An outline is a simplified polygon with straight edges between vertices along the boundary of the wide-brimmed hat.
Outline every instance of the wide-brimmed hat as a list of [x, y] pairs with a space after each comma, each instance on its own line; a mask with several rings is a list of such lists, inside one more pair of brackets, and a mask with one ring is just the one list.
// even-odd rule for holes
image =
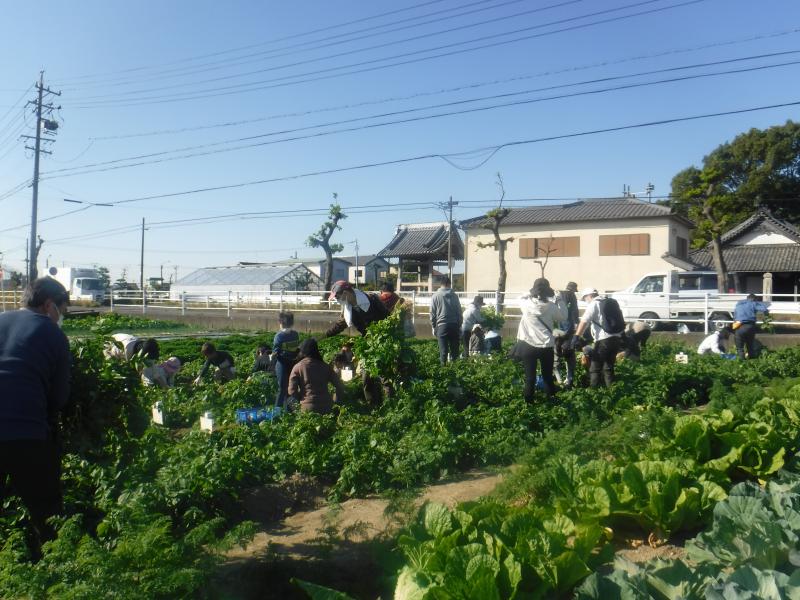
[[578, 289], [578, 284], [575, 282], [571, 281], [569, 282], [568, 282], [566, 286], [566, 290], [575, 293], [577, 293]]
[[473, 325], [472, 330], [473, 332], [477, 330], [481, 330], [483, 329], [481, 325], [482, 324], [477, 323]]
[[530, 293], [532, 296], [539, 297], [543, 296], [546, 297], [553, 297], [555, 293], [550, 285], [549, 281], [545, 278], [537, 278], [534, 282], [532, 288], [530, 289]]
[[345, 280], [337, 280], [333, 285], [329, 296], [329, 300], [335, 300], [337, 295], [343, 291], [353, 289], [352, 284]]
[[592, 295], [590, 296], [595, 296], [599, 294], [596, 288], [586, 287], [581, 293], [580, 298], [583, 299], [587, 296]]
[[473, 302], [474, 305], [484, 305], [484, 301], [483, 297], [478, 295], [474, 297]]

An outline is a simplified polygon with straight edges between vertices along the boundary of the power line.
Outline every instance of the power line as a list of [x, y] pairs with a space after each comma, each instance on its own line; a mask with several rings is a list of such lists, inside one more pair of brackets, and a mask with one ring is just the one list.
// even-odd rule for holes
[[[398, 40], [394, 40], [370, 46], [361, 47], [323, 56], [305, 59], [276, 66], [267, 67], [242, 73], [224, 75], [195, 81], [181, 82], [161, 86], [104, 95], [83, 97], [80, 101], [87, 101], [143, 94], [241, 78], [277, 70], [300, 66], [398, 45], [466, 30], [545, 11], [585, 1], [586, 0], [567, 0], [558, 3], [526, 10], [511, 14], [449, 28], [433, 32], [429, 32]], [[533, 28], [541, 28], [587, 18], [587, 16], [578, 16], [537, 25]], [[373, 36], [363, 36], [356, 39], [326, 43], [310, 49], [322, 49], [335, 45], [362, 40]], [[629, 7], [621, 7], [588, 14], [589, 17], [623, 10]], [[267, 58], [271, 59], [294, 55], [297, 52], [288, 52]], [[660, 2], [664, 0], [644, 0], [633, 6]], [[531, 28], [490, 36], [495, 37], [517, 33]], [[381, 35], [410, 27], [406, 26], [375, 35]], [[516, 3], [521, 0], [512, 0], [504, 4]], [[472, 43], [472, 39], [458, 44]], [[243, 83], [238, 86], [248, 86], [253, 84]], [[387, 60], [382, 58], [377, 61]]]
[[[95, 108], [103, 106], [135, 106], [175, 102], [223, 96], [306, 83], [400, 66], [474, 51], [581, 29], [598, 25], [610, 23], [699, 3], [708, 0], [688, 0], [680, 3], [582, 24], [575, 25], [554, 30], [515, 38], [510, 40], [502, 40], [464, 49], [447, 51], [429, 56], [413, 58], [385, 65], [370, 66], [346, 72], [290, 81], [284, 80], [327, 73], [338, 70], [400, 58], [485, 40], [515, 33], [514, 31], [441, 46], [418, 51], [325, 69], [233, 86], [226, 86], [195, 92], [194, 97], [183, 94], [145, 97], [126, 102], [124, 99], [89, 102], [74, 105], [78, 108]], [[259, 86], [244, 90], [238, 89], [244, 85]], [[541, 26], [534, 26], [517, 31], [522, 31], [539, 28]], [[272, 82], [282, 82], [269, 85], [260, 85]], [[660, 0], [647, 0], [641, 4]]]
[[[416, 4], [410, 6], [349, 21], [287, 36], [240, 47], [192, 57], [177, 60], [165, 65], [176, 64], [217, 56], [257, 47], [261, 47], [266, 45], [317, 33], [368, 21], [430, 5], [437, 4], [445, 0], [428, 0], [428, 1]], [[68, 82], [77, 79], [83, 79], [151, 69], [158, 67], [148, 66], [142, 66], [113, 72], [76, 76], [66, 79], [60, 83]]]
[[289, 113], [281, 113], [262, 117], [223, 122], [214, 124], [189, 126], [180, 128], [155, 130], [146, 132], [90, 137], [91, 141], [100, 141], [177, 134], [211, 129], [232, 127], [285, 118], [307, 116], [313, 114], [358, 108], [365, 106], [390, 103], [496, 85], [609, 66], [672, 55], [756, 41], [800, 33], [800, 28], [785, 30], [697, 46], [670, 49], [665, 51], [640, 55], [614, 60], [610, 60], [517, 76], [509, 78], [465, 84], [460, 86], [430, 91], [417, 92], [406, 96], [397, 96]]
[[[243, 188], [257, 185], [308, 178], [322, 175], [355, 171], [386, 166], [398, 165], [438, 158], [440, 159], [488, 150], [496, 152], [502, 149], [551, 141], [576, 138], [602, 134], [712, 118], [735, 115], [800, 105], [800, 100], [789, 102], [688, 116], [663, 119], [640, 123], [603, 128], [507, 142], [494, 146], [489, 146], [459, 153], [440, 154], [432, 153], [390, 160], [308, 172], [286, 176], [220, 185], [132, 198], [110, 202], [107, 204], [118, 205], [148, 200], [179, 197], [208, 192]], [[49, 221], [89, 209], [94, 205], [88, 204], [86, 206], [41, 220], [40, 222]], [[1, 229], [0, 233], [12, 231], [28, 225], [22, 225]]]
[[[131, 85], [142, 82], [193, 75], [276, 58], [292, 54], [291, 52], [277, 54], [282, 51], [299, 48], [298, 52], [305, 52], [348, 43], [434, 23], [458, 18], [479, 12], [496, 9], [526, 0], [507, 0], [494, 5], [475, 9], [418, 23], [411, 24], [350, 39], [342, 40], [340, 38], [384, 28], [441, 14], [490, 2], [495, 0], [479, 0], [462, 6], [448, 8], [423, 15], [410, 17], [391, 23], [381, 24], [358, 30], [338, 34], [315, 40], [295, 44], [281, 48], [256, 52], [236, 57], [190, 66], [159, 70], [152, 76], [135, 78], [109, 79], [88, 84], [82, 84], [80, 89], [110, 85]], [[582, 2], [586, 0], [571, 0], [561, 5]], [[331, 40], [340, 40], [335, 42], [323, 43]]]
[[[549, 101], [659, 85], [731, 74], [738, 74], [800, 64], [800, 60], [707, 73], [672, 77], [655, 81], [634, 83], [536, 98], [517, 100], [472, 108], [442, 112], [436, 114], [405, 118], [331, 130], [267, 141], [263, 141], [225, 148], [217, 148], [221, 146], [246, 141], [380, 118], [407, 114], [529, 94], [537, 92], [648, 75], [763, 58], [775, 55], [798, 54], [800, 49], [767, 55], [761, 55], [662, 69], [627, 75], [609, 77], [586, 81], [463, 100], [313, 125], [287, 130], [272, 132], [217, 142], [192, 146], [54, 170], [44, 173], [49, 179], [75, 176], [210, 155], [299, 140], [427, 120]], [[168, 156], [179, 152], [190, 152], [174, 156]]]

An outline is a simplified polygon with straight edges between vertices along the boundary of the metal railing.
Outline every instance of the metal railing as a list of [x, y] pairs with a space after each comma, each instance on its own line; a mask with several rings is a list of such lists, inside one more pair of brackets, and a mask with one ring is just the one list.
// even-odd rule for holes
[[[148, 290], [144, 295], [139, 291], [115, 291], [109, 295], [112, 311], [125, 308], [147, 312], [148, 307], [179, 311], [184, 315], [192, 311], [220, 311], [230, 317], [235, 311], [273, 311], [290, 310], [297, 312], [337, 314], [341, 310], [337, 302], [327, 300], [327, 293], [318, 291], [278, 291], [272, 292], [252, 291], [213, 290], [190, 293], [180, 293]], [[673, 323], [702, 324], [705, 332], [709, 331], [709, 325], [718, 326], [733, 323], [731, 318], [736, 303], [747, 295], [696, 292], [618, 294], [623, 313], [628, 321], [646, 320], [655, 323]], [[772, 315], [784, 315], [790, 318], [770, 321], [773, 325], [800, 326], [800, 305], [795, 294], [771, 294], [768, 303]], [[412, 315], [423, 317], [429, 314], [432, 292], [410, 291], [399, 294], [414, 307]], [[496, 303], [497, 291], [477, 291], [473, 292], [456, 292], [465, 308], [475, 296], [482, 296], [486, 305], [491, 306]], [[507, 318], [520, 310], [521, 298], [526, 292], [505, 292], [504, 306]], [[10, 305], [12, 300], [18, 304], [22, 293], [18, 291], [13, 298], [6, 293]], [[579, 300], [579, 310], [585, 309], [585, 304]], [[642, 317], [647, 313], [651, 313], [647, 318]]]
[[0, 291], [0, 311], [13, 310], [21, 307], [24, 290], [20, 289], [15, 290], [4, 290]]

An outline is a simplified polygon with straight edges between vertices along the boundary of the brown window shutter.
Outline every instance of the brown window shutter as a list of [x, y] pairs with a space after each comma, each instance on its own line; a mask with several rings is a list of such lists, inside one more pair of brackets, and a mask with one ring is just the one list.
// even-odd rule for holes
[[576, 257], [580, 256], [580, 237], [576, 236], [564, 238], [565, 243], [564, 244], [565, 247], [564, 256]]
[[535, 239], [531, 238], [519, 238], [519, 258], [534, 258], [534, 251], [533, 253]]
[[611, 235], [600, 235], [599, 238], [599, 256], [614, 256], [616, 252], [615, 236]]
[[640, 243], [641, 239], [639, 234], [631, 234], [627, 236], [629, 243], [629, 251], [625, 254], [634, 255], [641, 255], [640, 247]]
[[640, 250], [639, 255], [650, 255], [650, 234], [639, 234], [640, 241], [639, 248]]
[[619, 235], [615, 237], [616, 255], [627, 255], [631, 254], [631, 236], [627, 235]]

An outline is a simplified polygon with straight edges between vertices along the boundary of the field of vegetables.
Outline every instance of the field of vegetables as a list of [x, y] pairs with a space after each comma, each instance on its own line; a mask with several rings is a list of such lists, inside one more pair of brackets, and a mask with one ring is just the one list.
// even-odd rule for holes
[[[111, 363], [102, 358], [103, 335], [137, 325], [105, 323], [97, 335], [74, 341], [73, 399], [63, 419], [65, 515], [58, 520], [58, 539], [45, 546], [43, 559], [33, 564], [28, 557], [25, 514], [13, 497], [0, 508], [0, 598], [213, 598], [227, 596], [214, 586], [215, 570], [229, 548], [251, 539], [256, 526], [246, 520], [242, 499], [250, 490], [300, 474], [323, 484], [331, 501], [414, 488], [482, 465], [517, 465], [493, 498], [452, 507], [426, 504], [396, 538], [382, 573], [364, 573], [379, 582], [388, 598], [799, 598], [800, 474], [795, 455], [800, 445], [800, 379], [800, 349], [783, 349], [746, 363], [694, 356], [687, 365], [673, 362], [678, 344], [651, 343], [640, 362], [619, 365], [619, 382], [610, 390], [574, 389], [527, 405], [522, 399], [521, 368], [497, 355], [440, 367], [435, 341], [402, 341], [398, 321], [379, 322], [355, 345], [370, 371], [394, 387], [393, 394], [377, 407], [365, 403], [355, 381], [334, 415], [290, 414], [254, 426], [235, 424], [235, 410], [260, 405], [274, 396], [274, 382], [267, 378], [191, 386], [200, 366], [200, 337], [161, 342], [163, 356], [176, 355], [186, 363], [174, 390], [142, 389], [134, 364]], [[681, 558], [634, 563], [614, 554], [637, 536], [655, 546], [671, 541], [683, 546]], [[268, 335], [231, 336], [214, 341], [235, 356], [242, 372], [248, 371], [256, 345], [272, 340]], [[339, 597], [319, 586], [310, 569], [302, 585], [315, 597]], [[210, 409], [221, 426], [211, 434], [198, 429], [199, 416]], [[165, 426], [151, 424], [151, 406], [159, 400], [165, 409]], [[342, 339], [329, 339], [320, 344], [326, 357], [333, 356]]]

